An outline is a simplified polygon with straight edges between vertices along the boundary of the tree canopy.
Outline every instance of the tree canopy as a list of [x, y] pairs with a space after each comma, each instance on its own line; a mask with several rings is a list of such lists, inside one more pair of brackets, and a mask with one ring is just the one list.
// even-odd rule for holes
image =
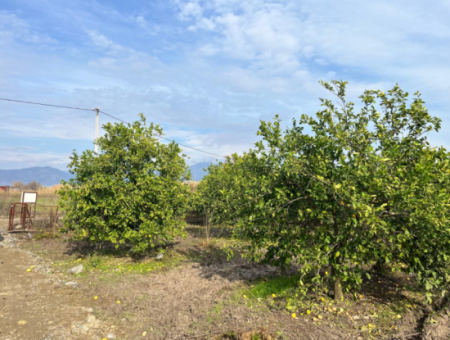
[[152, 124], [146, 126], [145, 116], [141, 115], [141, 120], [130, 124], [107, 124], [103, 126], [105, 134], [97, 140], [100, 151], [98, 155], [87, 149], [80, 155], [74, 151], [68, 167], [74, 178], [66, 182], [60, 192], [62, 204], [67, 214], [64, 220], [66, 230], [72, 230], [78, 238], [84, 238], [96, 243], [109, 241], [117, 245], [126, 243], [132, 245], [135, 252], [142, 252], [148, 247], [173, 240], [175, 236], [183, 234], [184, 216], [189, 207], [188, 205], [190, 193], [189, 188], [183, 182], [189, 179], [188, 167], [178, 145], [174, 142], [167, 144], [160, 143], [158, 138], [163, 132], [159, 126]]
[[273, 123], [262, 121], [258, 133], [262, 138], [253, 149], [241, 156], [234, 155], [229, 161], [210, 168], [205, 183], [222, 182], [213, 186], [217, 191], [208, 195], [221, 203], [211, 203], [223, 212], [215, 217], [235, 223], [235, 236], [244, 241], [249, 255], [255, 259], [263, 259], [279, 266], [288, 266], [294, 261], [300, 264], [304, 274], [314, 270], [316, 282], [330, 280], [334, 281], [335, 299], [342, 299], [344, 291], [351, 291], [363, 283], [363, 275], [369, 275], [366, 268], [376, 263], [397, 263], [405, 271], [417, 274], [419, 281], [428, 290], [439, 288], [445, 290], [450, 280], [449, 175], [449, 153], [443, 148], [432, 148], [427, 139], [427, 132], [440, 130], [441, 120], [430, 115], [419, 93], [409, 100], [409, 95], [396, 86], [390, 91], [367, 90], [360, 97], [362, 106], [357, 112], [354, 103], [346, 101], [346, 82], [342, 81], [321, 82], [338, 100], [337, 105], [331, 99], [321, 99], [321, 109], [314, 117], [303, 115], [283, 132], [278, 116]]

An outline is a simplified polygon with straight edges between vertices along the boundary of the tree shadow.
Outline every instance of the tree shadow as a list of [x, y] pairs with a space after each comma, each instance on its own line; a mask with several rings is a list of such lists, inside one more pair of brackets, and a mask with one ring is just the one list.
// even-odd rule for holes
[[132, 251], [132, 246], [128, 244], [122, 244], [118, 246], [110, 242], [104, 242], [95, 245], [83, 240], [77, 240], [69, 239], [64, 254], [70, 256], [76, 256], [80, 258], [88, 257], [92, 255], [119, 258], [130, 258], [135, 262], [141, 261], [150, 258], [155, 258], [160, 253], [170, 248], [171, 249], [175, 247], [179, 242], [173, 242], [159, 245], [152, 248], [148, 248], [145, 252], [136, 253]]
[[187, 248], [177, 250], [182, 254], [198, 265], [198, 267], [201, 271], [201, 276], [207, 279], [212, 279], [215, 275], [230, 281], [252, 281], [264, 277], [268, 278], [283, 275], [291, 275], [298, 271], [298, 266], [295, 265], [284, 271], [269, 264], [252, 261], [243, 257], [243, 252], [236, 248], [232, 249], [233, 253], [232, 255], [225, 249], [214, 243], [203, 243]]

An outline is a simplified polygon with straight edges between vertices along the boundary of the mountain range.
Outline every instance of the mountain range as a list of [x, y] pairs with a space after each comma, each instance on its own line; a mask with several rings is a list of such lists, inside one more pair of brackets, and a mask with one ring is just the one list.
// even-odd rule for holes
[[[73, 176], [68, 172], [47, 166], [45, 167], [35, 167], [13, 170], [0, 170], [0, 186], [5, 185], [11, 185], [15, 181], [20, 181], [26, 184], [32, 181], [36, 181], [45, 186], [51, 186], [60, 183], [61, 180], [68, 180]], [[201, 162], [193, 165], [189, 167], [191, 171], [192, 180], [199, 181], [203, 178], [206, 173], [203, 169], [208, 167], [211, 164], [207, 162]]]

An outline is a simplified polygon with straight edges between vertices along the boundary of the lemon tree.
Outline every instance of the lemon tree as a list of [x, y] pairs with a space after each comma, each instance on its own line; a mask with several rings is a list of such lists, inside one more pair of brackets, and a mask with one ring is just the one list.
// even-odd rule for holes
[[183, 219], [187, 211], [190, 193], [187, 186], [183, 182], [189, 179], [188, 167], [178, 145], [173, 142], [166, 144], [161, 143], [157, 137], [163, 133], [160, 127], [153, 124], [147, 125], [144, 116], [140, 115], [142, 119], [131, 124], [107, 124], [103, 126], [105, 133], [98, 141], [100, 152], [96, 156], [90, 149], [78, 154], [74, 151], [68, 167], [74, 178], [66, 182], [60, 191], [61, 203], [67, 214], [64, 219], [65, 229], [74, 231], [75, 237], [87, 239], [94, 243], [109, 241], [117, 245], [126, 243], [132, 246], [133, 251], [140, 252], [150, 247], [173, 240], [175, 236], [183, 234]]
[[443, 148], [432, 148], [427, 140], [427, 132], [440, 130], [440, 120], [430, 115], [420, 95], [416, 93], [412, 99], [397, 86], [388, 92], [369, 90], [362, 93], [360, 109], [356, 111], [354, 103], [346, 101], [346, 81], [333, 81], [321, 84], [334, 95], [337, 103], [329, 99], [321, 99], [322, 108], [314, 117], [303, 115], [284, 131], [277, 116], [274, 122], [261, 122], [258, 133], [262, 138], [253, 149], [241, 156], [236, 155], [233, 164], [235, 171], [217, 198], [228, 205], [228, 216], [236, 223], [235, 236], [245, 242], [248, 253], [254, 259], [267, 261], [280, 266], [288, 266], [294, 261], [300, 263], [303, 273], [314, 272], [316, 282], [330, 280], [334, 285], [334, 299], [342, 299], [345, 292], [356, 288], [362, 284], [364, 275], [371, 276], [365, 269], [375, 263], [398, 263], [404, 271], [416, 273], [421, 284], [429, 291], [438, 288], [445, 289], [450, 279], [448, 262], [450, 258], [449, 191], [449, 153]]

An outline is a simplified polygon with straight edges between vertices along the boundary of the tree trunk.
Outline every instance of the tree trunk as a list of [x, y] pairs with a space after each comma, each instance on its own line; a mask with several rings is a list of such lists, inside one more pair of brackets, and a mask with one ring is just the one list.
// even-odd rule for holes
[[340, 278], [336, 278], [334, 286], [334, 299], [335, 301], [339, 301], [343, 300], [343, 293], [342, 289], [341, 280]]

